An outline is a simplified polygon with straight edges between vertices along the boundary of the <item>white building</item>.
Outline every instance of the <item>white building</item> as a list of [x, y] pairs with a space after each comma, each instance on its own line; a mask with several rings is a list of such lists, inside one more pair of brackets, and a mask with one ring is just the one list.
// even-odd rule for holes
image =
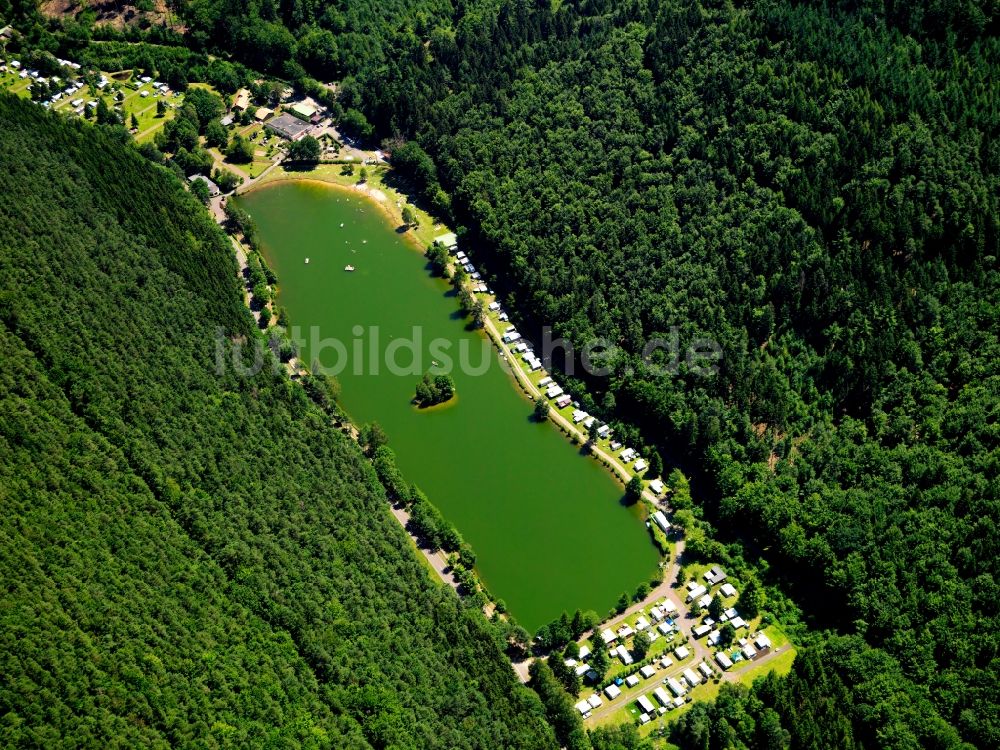
[[702, 680], [692, 669], [689, 668], [684, 670], [683, 675], [685, 679], [691, 687], [701, 684]]
[[658, 510], [653, 514], [653, 518], [656, 523], [665, 533], [669, 533], [670, 529], [670, 524], [665, 515], [662, 511]]
[[647, 664], [643, 666], [640, 670], [641, 675], [645, 678], [648, 679], [654, 676], [656, 670], [652, 666]]
[[637, 698], [637, 702], [641, 709], [646, 713], [655, 713], [655, 707], [645, 694]]
[[733, 666], [731, 659], [723, 652], [719, 652], [715, 654], [715, 660], [723, 670], [727, 670]]
[[613, 683], [604, 688], [604, 692], [606, 696], [609, 700], [613, 700], [621, 694], [621, 690]]
[[624, 645], [619, 645], [616, 650], [616, 652], [620, 660], [627, 666], [633, 664], [633, 659], [631, 655], [627, 649]]
[[703, 585], [697, 585], [692, 589], [690, 590], [687, 597], [687, 601], [692, 601], [701, 597], [708, 591]]
[[672, 699], [670, 697], [662, 687], [658, 687], [652, 692], [657, 699], [664, 707], [668, 707], [672, 703]]
[[704, 578], [711, 584], [721, 583], [727, 576], [725, 572], [717, 566], [714, 566], [704, 574]]
[[685, 688], [673, 677], [667, 679], [666, 683], [669, 689], [678, 697], [683, 696], [686, 692]]
[[660, 479], [655, 479], [650, 482], [649, 488], [654, 494], [658, 496], [664, 493], [665, 487], [663, 483]]
[[736, 595], [737, 591], [734, 586], [730, 583], [724, 583], [720, 588], [720, 592], [723, 597], [731, 597]]
[[675, 657], [679, 660], [683, 660], [688, 657], [690, 652], [685, 646], [682, 645], [677, 647], [674, 651]]

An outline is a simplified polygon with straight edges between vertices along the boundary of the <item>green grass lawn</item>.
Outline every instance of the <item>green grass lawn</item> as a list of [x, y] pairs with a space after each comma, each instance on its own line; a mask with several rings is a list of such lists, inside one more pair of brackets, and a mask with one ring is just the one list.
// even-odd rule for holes
[[[175, 109], [172, 105], [162, 117], [157, 117], [156, 112], [157, 101], [162, 98], [174, 105], [178, 105], [184, 100], [181, 95], [164, 96], [157, 93], [151, 84], [144, 84], [135, 88], [114, 78], [115, 74], [103, 73], [113, 81], [113, 85], [118, 85], [124, 97], [122, 102], [116, 102], [115, 93], [110, 86], [103, 91], [91, 90], [85, 87], [74, 95], [62, 98], [51, 107], [52, 110], [71, 116], [76, 116], [70, 103], [77, 98], [89, 102], [102, 98], [108, 106], [113, 108], [117, 106], [123, 117], [126, 127], [131, 127], [131, 120], [133, 113], [138, 121], [137, 141], [141, 143], [151, 140], [159, 129], [174, 116]], [[27, 98], [31, 97], [28, 88], [32, 81], [30, 77], [21, 79], [16, 71], [9, 71], [0, 76], [0, 89]], [[70, 81], [64, 80], [67, 86]]]
[[796, 649], [791, 646], [781, 647], [781, 652], [771, 660], [762, 664], [756, 664], [752, 663], [746, 664], [743, 670], [739, 672], [739, 682], [749, 685], [758, 678], [772, 671], [783, 676], [789, 673], [796, 655]]
[[256, 178], [270, 166], [273, 162], [273, 160], [261, 155], [256, 155], [252, 163], [245, 165], [239, 165], [241, 169], [249, 174], [252, 178]]
[[[642, 680], [633, 688], [622, 687], [622, 693], [615, 701], [622, 701], [617, 710], [597, 721], [588, 720], [585, 725], [592, 727], [599, 725], [610, 725], [628, 722], [637, 723], [641, 712], [635, 701], [642, 695], [649, 695], [657, 686], [663, 686], [663, 680], [668, 677], [679, 678], [684, 669], [695, 667], [693, 655], [689, 655], [685, 660], [677, 661], [671, 654], [674, 664], [666, 669], [658, 669], [654, 677]], [[682, 707], [669, 710], [663, 714], [659, 714], [653, 721], [640, 727], [640, 735], [647, 736], [660, 726], [665, 726], [687, 711], [691, 703], [687, 703]], [[721, 687], [721, 679], [718, 683], [712, 678], [690, 690], [689, 694], [694, 701], [715, 699]], [[654, 705], [658, 705], [657, 699], [650, 697]], [[589, 695], [589, 689], [581, 692]]]
[[31, 82], [31, 78], [20, 79], [18, 72], [12, 71], [8, 71], [0, 76], [0, 90], [15, 94], [24, 98], [28, 98], [30, 94], [28, 87]]

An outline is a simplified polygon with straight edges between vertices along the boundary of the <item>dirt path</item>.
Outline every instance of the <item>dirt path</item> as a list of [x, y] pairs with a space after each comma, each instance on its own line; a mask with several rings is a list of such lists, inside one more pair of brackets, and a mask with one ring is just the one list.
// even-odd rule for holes
[[[433, 552], [421, 546], [418, 539], [407, 531], [407, 533], [414, 542], [418, 550], [428, 561], [442, 582], [452, 587], [458, 594], [460, 584], [451, 571], [450, 565], [440, 550]], [[393, 516], [406, 531], [411, 515], [404, 509], [390, 504], [390, 509]]]
[[[776, 649], [772, 648], [768, 653], [755, 659], [749, 663], [755, 668], [772, 660], [780, 655], [784, 654], [786, 649], [790, 647], [786, 645]], [[735, 671], [729, 670], [722, 673], [722, 680], [730, 683], [739, 682], [744, 671]], [[761, 626], [760, 630], [765, 629]]]
[[226, 162], [224, 156], [214, 148], [211, 152], [214, 160], [214, 167], [218, 169], [224, 169], [230, 171], [238, 177], [242, 178], [246, 182], [252, 181], [251, 176], [239, 166]]

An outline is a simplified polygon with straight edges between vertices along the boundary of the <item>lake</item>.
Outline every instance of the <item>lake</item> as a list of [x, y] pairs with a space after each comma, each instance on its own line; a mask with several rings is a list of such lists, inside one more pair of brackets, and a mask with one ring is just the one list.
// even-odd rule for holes
[[[602, 466], [584, 456], [551, 425], [532, 422], [532, 404], [514, 387], [511, 374], [482, 332], [468, 329], [449, 283], [429, 275], [424, 258], [390, 224], [389, 218], [366, 198], [350, 191], [316, 182], [283, 182], [252, 191], [237, 200], [257, 221], [264, 254], [279, 278], [278, 303], [287, 310], [292, 327], [302, 330], [304, 363], [318, 356], [324, 367], [340, 367], [341, 405], [356, 424], [377, 421], [384, 429], [406, 479], [417, 484], [476, 550], [478, 574], [528, 631], [579, 608], [606, 614], [623, 592], [631, 592], [656, 569], [659, 558], [636, 509], [622, 506], [623, 490]], [[457, 396], [451, 403], [419, 410], [411, 404], [417, 380], [435, 361], [444, 368], [452, 357]], [[467, 366], [459, 366], [462, 350]]]

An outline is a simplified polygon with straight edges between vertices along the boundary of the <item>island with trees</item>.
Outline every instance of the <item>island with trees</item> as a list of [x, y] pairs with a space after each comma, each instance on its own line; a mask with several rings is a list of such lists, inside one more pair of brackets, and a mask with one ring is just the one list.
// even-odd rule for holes
[[[565, 374], [559, 381], [619, 436], [690, 468], [691, 492], [670, 499], [688, 529], [687, 556], [733, 558], [754, 569], [740, 607], [796, 622], [808, 633], [790, 676], [720, 689], [715, 704], [696, 704], [677, 721], [673, 742], [682, 747], [1000, 748], [997, 453], [1000, 193], [996, 82], [1000, 75], [995, 2], [832, 3], [641, 0], [629, 3], [411, 0], [226, 4], [192, 0], [178, 5], [176, 27], [96, 25], [90, 8], [48, 18], [31, 2], [0, 2], [5, 51], [41, 66], [57, 51], [100, 70], [146, 69], [186, 92], [184, 104], [152, 141], [133, 148], [117, 96], [96, 99], [95, 125], [70, 124], [0, 97], [4, 152], [0, 316], [5, 481], [15, 504], [4, 517], [9, 651], [16, 654], [4, 696], [9, 744], [108, 743], [97, 727], [126, 745], [306, 743], [319, 736], [340, 747], [638, 747], [564, 722], [567, 696], [545, 663], [532, 668], [536, 698], [513, 683], [489, 625], [427, 583], [398, 529], [383, 522], [378, 484], [354, 447], [331, 431], [309, 395], [263, 376], [250, 383], [211, 380], [203, 342], [221, 325], [231, 341], [256, 334], [241, 306], [229, 246], [178, 178], [213, 170], [209, 139], [234, 164], [252, 164], [255, 144], [214, 124], [240, 85], [276, 98], [288, 83], [326, 101], [339, 129], [367, 145], [393, 142], [392, 168], [420, 206], [460, 229], [461, 243], [483, 254], [525, 338], [550, 325], [579, 350], [598, 337], [618, 348], [608, 377]], [[710, 377], [645, 346], [675, 335], [684, 342], [712, 338], [725, 354]], [[162, 621], [207, 623], [201, 641]], [[108, 614], [128, 613], [115, 644], [108, 637]], [[388, 653], [389, 616], [408, 640]], [[99, 576], [104, 607], [79, 583]], [[143, 588], [156, 575], [184, 586]], [[448, 257], [436, 251], [427, 260], [442, 273]]]
[[435, 375], [430, 372], [426, 372], [416, 386], [413, 402], [419, 407], [424, 408], [444, 403], [455, 397], [456, 393], [454, 381], [449, 374], [439, 374]]

